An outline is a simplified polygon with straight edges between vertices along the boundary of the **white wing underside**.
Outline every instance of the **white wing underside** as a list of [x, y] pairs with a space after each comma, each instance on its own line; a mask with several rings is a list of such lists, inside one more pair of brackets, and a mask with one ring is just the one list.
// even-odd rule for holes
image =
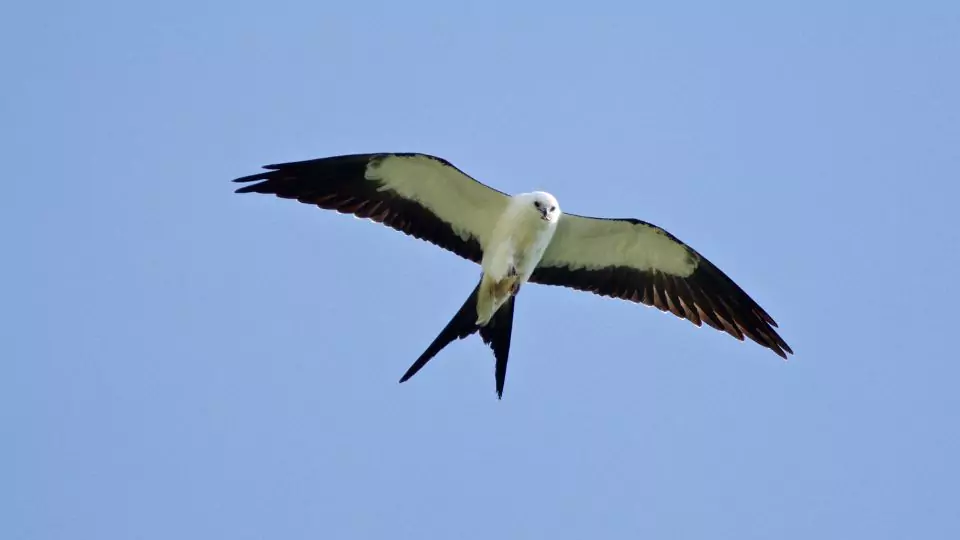
[[556, 232], [540, 263], [542, 267], [562, 266], [572, 270], [583, 269], [587, 270], [614, 267], [627, 267], [642, 271], [654, 270], [681, 277], [689, 276], [696, 269], [696, 261], [686, 247], [655, 226], [641, 222], [583, 217], [573, 214], [565, 214], [560, 217]]
[[489, 247], [496, 222], [510, 203], [510, 197], [475, 180], [452, 166], [441, 164], [437, 159], [418, 154], [414, 155], [389, 155], [380, 159], [371, 160], [366, 169], [365, 178], [381, 182], [380, 191], [389, 190], [404, 198], [416, 201], [449, 225], [461, 239], [468, 240], [470, 236], [475, 237], [485, 251]]

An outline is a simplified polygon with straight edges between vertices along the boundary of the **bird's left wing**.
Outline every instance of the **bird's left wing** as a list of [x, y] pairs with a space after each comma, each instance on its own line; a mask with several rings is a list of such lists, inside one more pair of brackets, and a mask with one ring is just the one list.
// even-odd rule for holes
[[730, 278], [704, 257], [672, 235], [657, 226], [635, 219], [605, 219], [563, 214], [560, 219], [553, 239], [529, 281], [542, 284], [563, 286], [646, 304], [686, 319], [699, 326], [704, 322], [742, 341], [745, 336], [785, 358], [792, 350], [776, 331], [776, 322]]
[[236, 179], [235, 182], [259, 182], [237, 189], [238, 193], [254, 192], [274, 195], [373, 220], [420, 239], [428, 241], [474, 262], [480, 262], [497, 220], [509, 202], [509, 196], [475, 180], [441, 158], [419, 153], [379, 153], [347, 155], [264, 166], [269, 171]]

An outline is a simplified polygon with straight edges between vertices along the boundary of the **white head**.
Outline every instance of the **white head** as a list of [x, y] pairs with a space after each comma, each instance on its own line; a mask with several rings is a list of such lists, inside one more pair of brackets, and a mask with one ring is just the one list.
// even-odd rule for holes
[[521, 194], [515, 197], [520, 206], [520, 210], [536, 212], [541, 219], [547, 222], [556, 222], [561, 213], [559, 205], [555, 197], [548, 193], [540, 191]]

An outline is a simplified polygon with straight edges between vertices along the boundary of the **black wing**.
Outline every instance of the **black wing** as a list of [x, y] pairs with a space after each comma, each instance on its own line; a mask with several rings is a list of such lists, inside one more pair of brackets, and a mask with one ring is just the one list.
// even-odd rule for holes
[[529, 281], [542, 284], [562, 286], [645, 304], [686, 319], [700, 327], [703, 322], [742, 341], [745, 336], [785, 358], [794, 352], [777, 332], [775, 320], [731, 279], [711, 262], [675, 237], [658, 227], [635, 219], [604, 219], [565, 214], [561, 217], [555, 236]]
[[443, 159], [423, 154], [401, 154], [381, 153], [348, 155], [264, 166], [269, 171], [236, 179], [234, 182], [259, 182], [237, 189], [237, 193], [257, 193], [270, 194], [373, 220], [420, 239], [428, 241], [476, 263], [481, 261], [484, 247], [500, 214], [507, 205], [510, 197], [473, 179]]

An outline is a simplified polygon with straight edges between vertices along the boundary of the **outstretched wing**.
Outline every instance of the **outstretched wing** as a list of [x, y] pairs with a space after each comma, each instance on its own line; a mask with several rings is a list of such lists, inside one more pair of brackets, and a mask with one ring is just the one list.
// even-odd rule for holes
[[471, 261], [480, 262], [498, 217], [508, 205], [510, 197], [475, 180], [441, 158], [418, 153], [377, 153], [338, 156], [264, 166], [269, 171], [236, 179], [235, 182], [259, 182], [237, 189], [237, 193], [257, 193], [270, 194], [373, 220], [420, 239], [428, 241]]
[[651, 224], [636, 219], [604, 219], [565, 214], [560, 218], [554, 238], [529, 281], [549, 285], [558, 285], [646, 304], [688, 320], [700, 327], [703, 322], [742, 341], [745, 336], [785, 358], [794, 352], [774, 329], [778, 325], [753, 299], [717, 267], [690, 247], [664, 230]]

